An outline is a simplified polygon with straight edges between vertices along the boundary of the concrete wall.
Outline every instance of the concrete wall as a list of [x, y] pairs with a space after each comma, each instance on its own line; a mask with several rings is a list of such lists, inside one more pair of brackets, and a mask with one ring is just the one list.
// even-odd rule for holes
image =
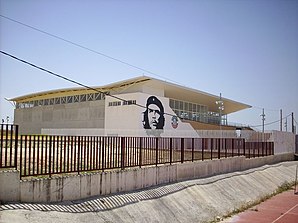
[[13, 170], [0, 170], [0, 201], [19, 201], [20, 199], [20, 178], [19, 171]]
[[76, 103], [55, 105], [39, 106], [29, 108], [15, 109], [14, 114], [14, 123], [20, 126], [19, 130], [20, 134], [40, 134], [42, 128], [84, 128], [104, 128], [105, 106], [105, 100], [100, 100], [98, 101], [89, 101]]
[[65, 177], [55, 177], [51, 179], [39, 179], [19, 181], [18, 173], [12, 172], [13, 178], [8, 177], [6, 173], [1, 173], [0, 178], [2, 183], [1, 188], [0, 200], [5, 201], [38, 202], [55, 202], [69, 200], [74, 200], [86, 198], [98, 195], [107, 195], [115, 193], [131, 191], [157, 185], [197, 178], [209, 177], [214, 175], [244, 170], [261, 166], [267, 164], [271, 164], [294, 159], [293, 153], [279, 155], [248, 159], [244, 157], [238, 157], [201, 161], [190, 163], [167, 165], [123, 170], [103, 172]]
[[272, 131], [272, 140], [274, 143], [274, 152], [275, 154], [290, 153], [295, 153], [295, 136], [294, 134], [290, 132]]

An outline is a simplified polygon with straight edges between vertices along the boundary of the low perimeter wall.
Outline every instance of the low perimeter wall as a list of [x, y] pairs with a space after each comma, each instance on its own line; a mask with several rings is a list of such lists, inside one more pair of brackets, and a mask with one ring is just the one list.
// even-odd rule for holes
[[115, 193], [132, 191], [152, 186], [190, 179], [207, 177], [220, 174], [244, 170], [278, 162], [294, 160], [293, 152], [292, 153], [282, 154], [264, 157], [247, 159], [244, 157], [235, 157], [178, 164], [166, 165], [123, 170], [93, 173], [80, 175], [61, 177], [56, 177], [48, 179], [19, 180], [19, 175], [18, 171], [0, 171], [0, 200], [3, 202], [13, 201], [30, 202], [56, 202], [70, 200], [76, 200], [90, 197], [98, 195], [107, 195]]

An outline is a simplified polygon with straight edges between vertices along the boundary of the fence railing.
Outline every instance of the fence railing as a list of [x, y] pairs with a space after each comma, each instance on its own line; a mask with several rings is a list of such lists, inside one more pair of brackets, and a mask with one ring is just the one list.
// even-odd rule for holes
[[17, 168], [17, 155], [16, 157], [18, 146], [18, 125], [5, 124], [1, 124], [0, 149], [0, 168]]
[[75, 172], [80, 173], [89, 171], [133, 167], [139, 167], [149, 165], [154, 165], [178, 163], [182, 163], [186, 161], [190, 161], [210, 159], [219, 159], [225, 157], [241, 156], [243, 155], [249, 158], [269, 155], [273, 155], [273, 142], [246, 142], [241, 138], [214, 139], [212, 138], [165, 138], [143, 137], [122, 137], [100, 136], [42, 136], [22, 135], [19, 140], [20, 144], [19, 151], [19, 165], [21, 177], [41, 175], [48, 175]]
[[272, 155], [274, 154], [274, 142], [255, 142], [247, 141], [243, 138], [174, 138], [140, 137], [97, 136], [63, 136], [41, 135], [18, 135], [18, 125], [1, 124], [0, 153], [0, 168], [15, 168], [19, 170], [21, 177], [44, 175], [52, 176], [53, 174], [72, 173], [81, 173], [91, 171], [111, 169], [123, 169], [131, 167], [140, 167], [148, 165], [155, 165], [168, 164], [210, 159], [219, 159], [224, 157], [245, 156], [248, 158]]

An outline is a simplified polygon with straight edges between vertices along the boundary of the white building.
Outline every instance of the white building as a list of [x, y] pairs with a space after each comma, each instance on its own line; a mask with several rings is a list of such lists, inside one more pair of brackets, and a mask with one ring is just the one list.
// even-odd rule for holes
[[236, 126], [228, 125], [227, 118], [228, 114], [251, 107], [245, 104], [197, 90], [150, 77], [144, 76], [134, 78], [100, 87], [95, 87], [91, 89], [81, 88], [74, 88], [54, 90], [44, 92], [40, 92], [22, 96], [11, 99], [15, 103], [16, 107], [14, 113], [15, 124], [19, 125], [21, 134], [38, 134], [42, 133], [71, 134], [109, 135], [144, 136], [150, 135], [155, 136], [189, 136], [196, 135], [198, 130], [235, 130]]

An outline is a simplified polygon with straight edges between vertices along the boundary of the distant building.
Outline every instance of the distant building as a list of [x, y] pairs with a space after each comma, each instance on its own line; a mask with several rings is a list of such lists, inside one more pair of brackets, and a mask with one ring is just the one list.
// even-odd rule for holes
[[100, 87], [94, 87], [95, 90], [83, 88], [75, 88], [52, 90], [44, 92], [39, 92], [10, 99], [15, 103], [14, 118], [15, 124], [19, 125], [21, 134], [39, 134], [46, 129], [54, 129], [61, 132], [72, 132], [93, 131], [93, 134], [120, 135], [131, 135], [144, 136], [148, 135], [157, 136], [181, 136], [195, 134], [196, 130], [235, 130], [237, 126], [228, 124], [227, 119], [227, 115], [234, 112], [251, 107], [251, 106], [225, 98], [221, 99], [225, 108], [220, 111], [219, 106], [216, 102], [220, 100], [219, 96], [150, 77], [145, 76], [141, 76]]

